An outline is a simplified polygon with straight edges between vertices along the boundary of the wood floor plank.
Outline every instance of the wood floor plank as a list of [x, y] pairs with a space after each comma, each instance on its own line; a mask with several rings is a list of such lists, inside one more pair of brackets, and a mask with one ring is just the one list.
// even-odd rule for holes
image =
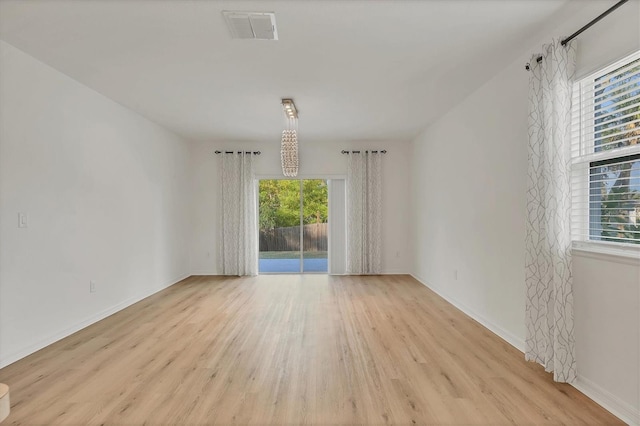
[[6, 425], [99, 425], [312, 424], [432, 424], [455, 425], [520, 424], [550, 425], [565, 424], [624, 424], [571, 386], [554, 383], [540, 366], [525, 362], [522, 354], [409, 276], [334, 277], [323, 275], [269, 275], [254, 277], [191, 277], [173, 286], [1, 370], [0, 381], [10, 386], [12, 407]]

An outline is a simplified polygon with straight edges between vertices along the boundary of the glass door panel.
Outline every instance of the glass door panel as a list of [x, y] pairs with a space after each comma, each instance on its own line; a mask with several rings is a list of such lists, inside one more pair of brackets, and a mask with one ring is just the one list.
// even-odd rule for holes
[[303, 248], [302, 256], [303, 262], [303, 272], [328, 272], [328, 188], [326, 180], [318, 179], [306, 179], [302, 181], [302, 194]]
[[326, 180], [318, 179], [290, 180], [282, 179], [267, 179], [259, 181], [259, 273], [296, 273], [305, 272], [328, 273], [328, 186]]
[[300, 209], [300, 180], [269, 179], [259, 181], [259, 273], [301, 273], [301, 256]]

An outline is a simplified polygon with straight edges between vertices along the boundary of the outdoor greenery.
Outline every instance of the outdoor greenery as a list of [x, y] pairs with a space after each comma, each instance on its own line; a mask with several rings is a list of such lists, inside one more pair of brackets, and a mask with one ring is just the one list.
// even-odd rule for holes
[[[640, 174], [640, 155], [618, 158], [608, 164], [603, 164], [592, 172], [592, 182], [597, 182], [596, 193], [592, 191], [593, 201], [600, 204], [599, 210], [602, 240], [640, 243]], [[601, 106], [595, 113], [595, 137], [600, 139], [597, 143], [596, 152], [640, 144], [640, 103], [638, 99], [640, 95], [640, 59], [628, 69], [616, 77], [619, 69], [596, 80], [596, 99], [602, 102]]]
[[[270, 230], [275, 228], [300, 226], [300, 180], [293, 180], [275, 179], [273, 180], [261, 180], [259, 186], [259, 224], [261, 230]], [[326, 223], [328, 218], [328, 208], [327, 204], [328, 192], [326, 180], [316, 179], [306, 179], [301, 181], [304, 196], [303, 209], [303, 224]]]

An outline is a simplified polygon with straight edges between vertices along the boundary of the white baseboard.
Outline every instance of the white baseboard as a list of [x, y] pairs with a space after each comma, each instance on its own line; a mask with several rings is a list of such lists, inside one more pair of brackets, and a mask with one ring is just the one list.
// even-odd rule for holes
[[578, 374], [577, 381], [571, 385], [585, 395], [623, 421], [627, 423], [631, 426], [640, 426], [640, 410], [621, 400], [617, 397], [593, 382], [586, 378], [582, 377]]
[[410, 273], [405, 270], [397, 269], [390, 269], [386, 270], [381, 271], [381, 275], [410, 275]]
[[95, 323], [148, 297], [171, 286], [184, 279], [192, 274], [183, 274], [157, 289], [135, 296], [129, 298], [84, 319], [76, 323], [71, 326], [49, 335], [13, 353], [0, 358], [0, 368], [7, 366], [29, 355]]
[[[577, 381], [572, 386], [614, 415], [631, 426], [640, 426], [640, 410], [630, 405], [596, 384], [578, 374]], [[524, 341], [516, 336], [491, 322], [463, 304], [446, 294], [439, 289], [429, 285], [426, 281], [411, 273], [412, 277], [433, 291], [472, 318], [523, 353], [525, 346]]]
[[464, 313], [507, 342], [520, 351], [524, 353], [525, 344], [524, 340], [494, 323], [476, 312], [464, 304], [444, 293], [442, 290], [430, 285], [423, 279], [413, 274], [409, 274], [416, 280], [430, 289], [460, 310]]

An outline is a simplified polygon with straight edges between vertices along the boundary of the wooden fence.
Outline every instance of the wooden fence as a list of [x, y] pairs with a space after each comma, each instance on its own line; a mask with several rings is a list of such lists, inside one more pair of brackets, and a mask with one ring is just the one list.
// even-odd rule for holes
[[[276, 228], [269, 230], [260, 230], [259, 243], [259, 249], [261, 252], [266, 251], [300, 251], [300, 226], [290, 227]], [[327, 223], [308, 224], [302, 227], [303, 232], [304, 252], [327, 251]]]

